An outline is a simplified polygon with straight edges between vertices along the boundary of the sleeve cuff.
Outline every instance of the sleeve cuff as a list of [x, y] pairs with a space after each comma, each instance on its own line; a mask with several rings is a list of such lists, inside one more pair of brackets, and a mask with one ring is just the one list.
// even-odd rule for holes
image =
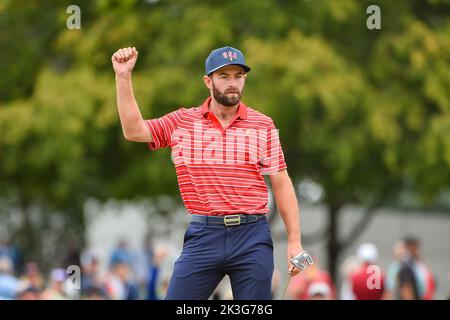
[[151, 122], [151, 120], [146, 120], [145, 122], [147, 126], [152, 137], [153, 142], [148, 142], [148, 146], [149, 150], [156, 150], [160, 148], [160, 143], [155, 130]]

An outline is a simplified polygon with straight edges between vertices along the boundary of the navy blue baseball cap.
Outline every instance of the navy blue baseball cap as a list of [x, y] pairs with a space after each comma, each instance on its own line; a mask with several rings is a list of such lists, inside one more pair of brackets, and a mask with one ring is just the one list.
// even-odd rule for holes
[[241, 51], [235, 48], [228, 46], [225, 47], [219, 48], [212, 51], [207, 58], [205, 62], [205, 74], [209, 76], [212, 72], [216, 71], [221, 68], [228, 65], [238, 65], [242, 67], [246, 71], [244, 72], [248, 72], [252, 69], [245, 64], [245, 58]]

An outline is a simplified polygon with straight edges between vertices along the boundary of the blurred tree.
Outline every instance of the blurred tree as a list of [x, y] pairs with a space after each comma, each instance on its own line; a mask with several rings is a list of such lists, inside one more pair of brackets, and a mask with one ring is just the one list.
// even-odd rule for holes
[[[48, 5], [41, 6], [40, 2], [34, 1], [21, 3], [10, 1], [2, 1], [0, 4], [0, 47], [5, 49], [0, 52], [1, 69], [0, 86], [0, 102], [26, 97], [31, 95], [35, 81], [38, 75], [39, 69], [43, 61], [49, 52], [47, 46], [57, 32], [56, 17], [56, 7]], [[26, 41], [18, 41], [18, 39], [26, 39]], [[39, 10], [44, 7], [46, 10]], [[39, 11], [40, 15], [35, 13]]]
[[450, 96], [449, 92], [450, 84], [449, 58], [450, 54], [450, 21], [436, 33], [420, 21], [413, 21], [405, 33], [384, 38], [377, 47], [370, 69], [374, 85], [379, 93], [373, 111], [372, 130], [376, 138], [383, 146], [383, 156], [385, 163], [389, 166], [391, 174], [401, 177], [420, 195], [425, 204], [431, 204], [442, 189], [448, 188], [450, 179]]

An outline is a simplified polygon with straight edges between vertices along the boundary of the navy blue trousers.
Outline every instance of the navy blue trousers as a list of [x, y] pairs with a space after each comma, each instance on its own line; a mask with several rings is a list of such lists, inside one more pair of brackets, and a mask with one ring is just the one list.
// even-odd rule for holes
[[184, 236], [183, 250], [174, 265], [174, 269], [169, 283], [166, 300], [208, 300], [225, 274], [229, 276], [234, 299], [239, 300], [271, 300], [271, 283], [274, 266], [273, 251], [273, 245], [268, 220], [264, 217], [255, 222], [229, 227], [218, 225], [208, 225], [204, 222], [191, 222]]

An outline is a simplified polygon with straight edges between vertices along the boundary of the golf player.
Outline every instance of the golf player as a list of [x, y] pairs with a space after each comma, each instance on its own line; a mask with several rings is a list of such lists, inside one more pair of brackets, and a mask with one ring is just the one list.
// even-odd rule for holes
[[[225, 47], [213, 50], [206, 59], [203, 81], [210, 95], [201, 105], [191, 108], [180, 108], [159, 118], [145, 120], [142, 116], [133, 93], [131, 75], [138, 56], [136, 48], [121, 48], [112, 55], [112, 62], [116, 77], [117, 105], [124, 136], [127, 140], [147, 143], [150, 151], [170, 146], [181, 195], [185, 206], [192, 219], [184, 235], [183, 249], [174, 266], [167, 293], [167, 299], [183, 300], [208, 299], [225, 275], [229, 276], [234, 299], [243, 300], [271, 300], [271, 283], [274, 266], [273, 244], [266, 215], [269, 211], [268, 204], [268, 189], [265, 183], [264, 176], [269, 178], [278, 209], [283, 219], [287, 234], [287, 260], [302, 252], [298, 202], [287, 169], [277, 131], [271, 118], [244, 104], [241, 99], [246, 79], [250, 69], [242, 52], [232, 47]], [[288, 263], [290, 276], [297, 274], [299, 269]]]

